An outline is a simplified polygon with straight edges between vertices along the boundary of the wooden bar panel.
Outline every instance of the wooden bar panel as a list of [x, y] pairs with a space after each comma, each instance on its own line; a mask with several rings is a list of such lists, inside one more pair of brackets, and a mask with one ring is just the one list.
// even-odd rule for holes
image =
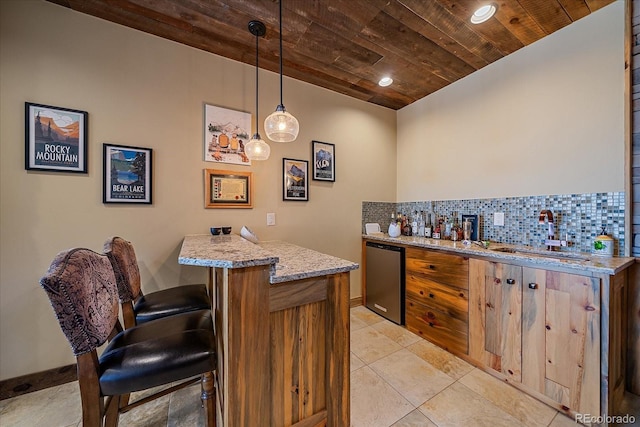
[[350, 426], [350, 334], [349, 323], [350, 319], [349, 308], [349, 272], [328, 276], [327, 297], [327, 314], [326, 321], [327, 339], [325, 345], [325, 350], [327, 367], [326, 371], [327, 383], [327, 410], [328, 414], [327, 425], [333, 427]]
[[271, 419], [271, 393], [269, 372], [270, 366], [268, 355], [270, 351], [269, 338], [269, 307], [267, 303], [269, 295], [269, 265], [239, 269], [225, 270], [226, 280], [223, 280], [224, 305], [222, 315], [222, 322], [228, 345], [224, 354], [223, 383], [226, 393], [223, 406], [224, 424], [229, 426], [254, 425], [262, 425], [265, 419]]
[[[629, 270], [629, 288], [627, 292], [628, 298], [628, 327], [627, 350], [626, 388], [631, 392], [640, 395], [640, 258], [636, 262]], [[640, 188], [640, 183], [636, 185]]]
[[325, 277], [313, 278], [296, 281], [294, 286], [290, 283], [284, 283], [275, 285], [271, 285], [269, 292], [269, 309], [271, 312], [315, 302], [326, 300], [327, 294], [327, 281]]
[[610, 333], [609, 348], [609, 387], [608, 393], [609, 399], [608, 405], [609, 407], [608, 414], [617, 414], [616, 403], [621, 403], [624, 396], [625, 386], [626, 360], [626, 351], [616, 351], [616, 349], [624, 349], [626, 344], [627, 334], [627, 272], [626, 271], [617, 275], [611, 280], [610, 291], [609, 329]]

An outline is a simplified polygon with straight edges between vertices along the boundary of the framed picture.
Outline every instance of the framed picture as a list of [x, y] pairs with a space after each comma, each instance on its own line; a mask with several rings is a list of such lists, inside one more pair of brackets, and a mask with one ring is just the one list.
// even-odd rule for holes
[[283, 158], [283, 200], [300, 201], [308, 201], [308, 161]]
[[244, 147], [251, 137], [251, 113], [238, 111], [207, 104], [204, 104], [204, 160], [212, 162], [237, 164], [242, 165], [251, 165], [251, 161], [245, 154]]
[[88, 113], [84, 111], [25, 102], [25, 170], [40, 170], [64, 172], [87, 173], [87, 149]]
[[334, 144], [317, 141], [312, 141], [312, 152], [313, 172], [312, 176], [314, 180], [335, 182], [335, 146]]
[[252, 172], [247, 172], [229, 171], [223, 170], [205, 169], [205, 208], [252, 208]]
[[103, 146], [103, 203], [152, 204], [152, 149], [108, 144], [106, 142]]

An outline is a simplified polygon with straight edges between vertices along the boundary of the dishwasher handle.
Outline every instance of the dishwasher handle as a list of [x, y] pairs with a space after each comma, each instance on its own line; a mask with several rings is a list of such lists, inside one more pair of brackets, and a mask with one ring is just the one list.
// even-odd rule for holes
[[366, 247], [372, 247], [384, 250], [386, 250], [398, 252], [402, 252], [404, 248], [396, 246], [379, 243], [373, 242], [369, 242], [370, 241], [366, 242]]

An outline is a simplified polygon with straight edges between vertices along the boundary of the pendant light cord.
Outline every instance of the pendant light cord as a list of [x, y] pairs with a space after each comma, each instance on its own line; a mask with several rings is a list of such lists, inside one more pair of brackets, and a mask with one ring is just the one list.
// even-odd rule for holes
[[259, 127], [258, 123], [259, 119], [258, 112], [258, 93], [259, 87], [258, 83], [259, 67], [259, 36], [260, 35], [256, 34], [256, 134], [259, 135], [258, 127]]
[[280, 65], [280, 106], [283, 106], [283, 62], [282, 55], [283, 57], [282, 37], [283, 39], [282, 32], [282, 0], [279, 0], [279, 21], [280, 43], [279, 47], [280, 51], [280, 59], [279, 57]]

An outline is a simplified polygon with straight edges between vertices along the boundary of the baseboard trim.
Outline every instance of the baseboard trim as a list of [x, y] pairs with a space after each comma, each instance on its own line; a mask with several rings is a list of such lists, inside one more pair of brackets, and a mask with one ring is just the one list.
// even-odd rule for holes
[[350, 301], [350, 308], [358, 306], [363, 305], [363, 300], [361, 296], [359, 297], [351, 298]]
[[64, 384], [77, 380], [77, 375], [76, 364], [73, 364], [35, 373], [0, 381], [0, 400], [3, 400], [36, 391]]

